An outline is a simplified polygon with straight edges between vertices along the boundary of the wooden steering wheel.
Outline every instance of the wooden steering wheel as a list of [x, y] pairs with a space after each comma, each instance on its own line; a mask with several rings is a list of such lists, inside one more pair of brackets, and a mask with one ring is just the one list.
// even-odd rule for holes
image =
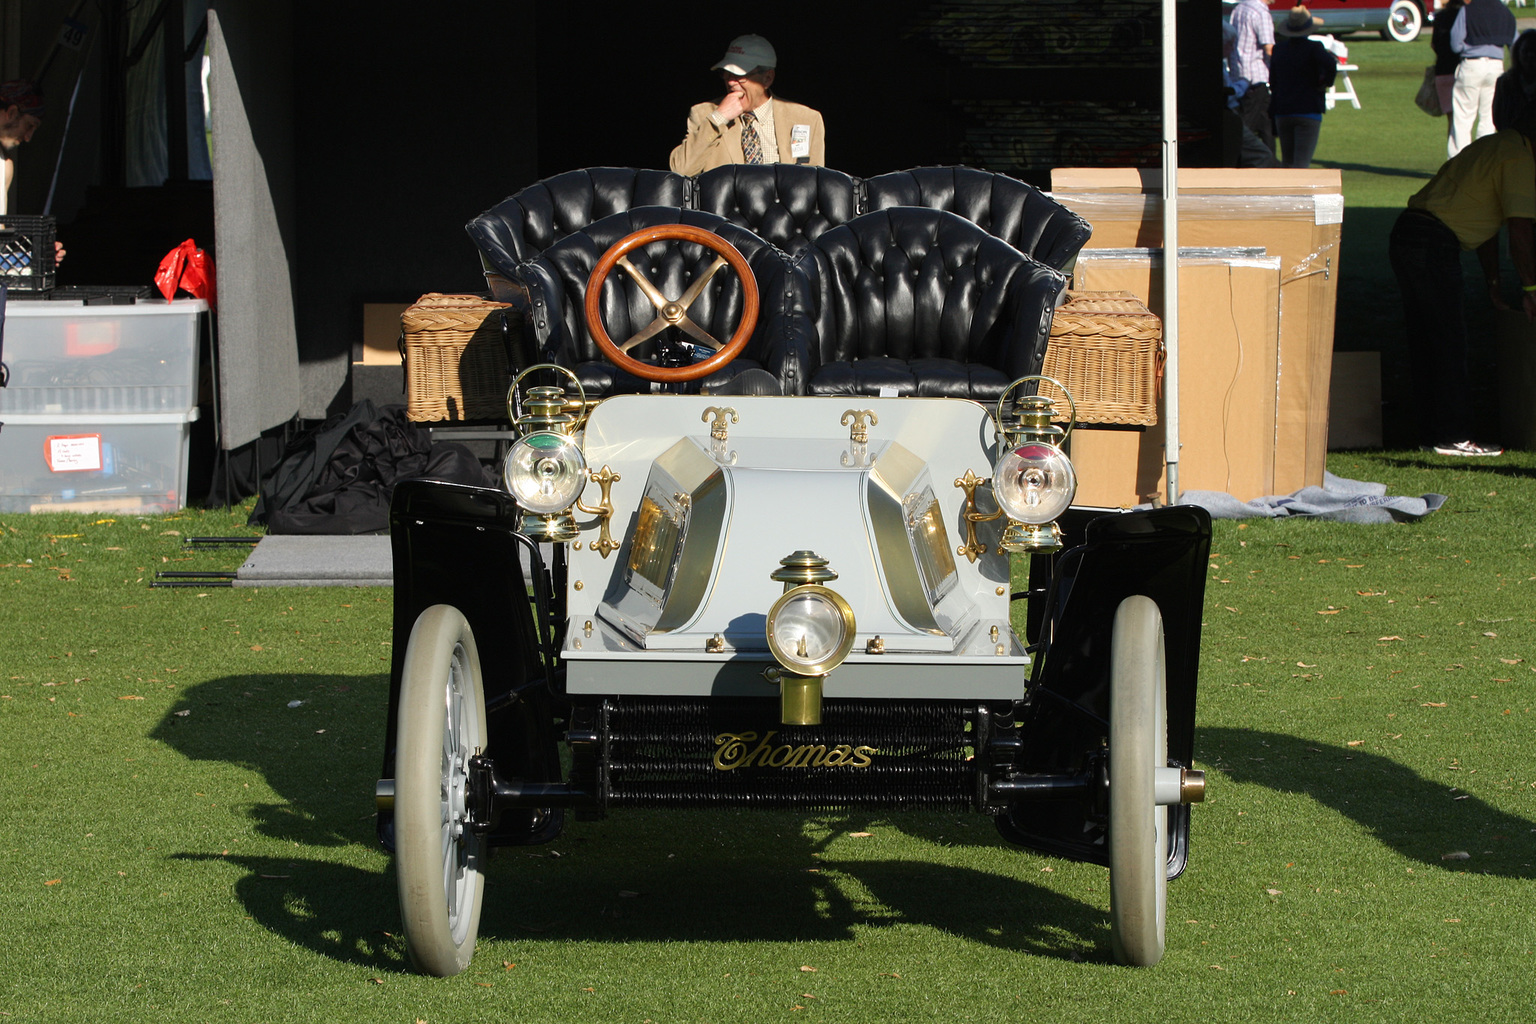
[[[594, 267], [587, 284], [584, 308], [589, 333], [607, 358], [618, 367], [647, 381], [670, 383], [700, 379], [730, 362], [743, 350], [756, 325], [759, 308], [759, 295], [754, 277], [744, 257], [733, 245], [708, 230], [680, 223], [660, 225], [632, 232], [609, 248]], [[718, 258], [678, 299], [669, 299], [647, 279], [643, 272], [626, 258], [628, 253], [653, 241], [675, 239], [697, 243], [715, 252]], [[623, 268], [657, 309], [655, 320], [621, 344], [615, 343], [606, 330], [601, 317], [601, 286], [616, 265]], [[735, 272], [743, 289], [743, 308], [740, 322], [731, 338], [723, 345], [686, 315], [715, 274], [728, 265]], [[673, 367], [657, 366], [632, 357], [627, 352], [672, 325], [712, 349], [715, 353], [692, 365]]]

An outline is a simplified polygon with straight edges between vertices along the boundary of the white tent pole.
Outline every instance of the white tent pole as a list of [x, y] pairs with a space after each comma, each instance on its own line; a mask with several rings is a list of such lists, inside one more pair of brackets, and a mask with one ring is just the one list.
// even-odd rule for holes
[[1164, 379], [1164, 418], [1166, 441], [1167, 503], [1176, 505], [1179, 500], [1178, 468], [1179, 462], [1179, 371], [1178, 336], [1179, 314], [1178, 163], [1177, 125], [1178, 119], [1176, 17], [1176, 0], [1162, 0], [1162, 104], [1163, 144], [1162, 148], [1163, 252], [1163, 334], [1166, 356]]

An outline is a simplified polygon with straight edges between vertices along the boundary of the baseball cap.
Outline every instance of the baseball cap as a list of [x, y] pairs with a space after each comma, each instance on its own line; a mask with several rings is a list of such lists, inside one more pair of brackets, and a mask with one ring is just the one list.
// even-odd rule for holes
[[13, 80], [0, 84], [0, 111], [13, 105], [17, 106], [22, 114], [41, 118], [44, 111], [44, 104], [41, 94], [32, 83], [24, 80]]
[[746, 75], [757, 67], [776, 68], [776, 54], [774, 48], [764, 37], [754, 34], [748, 34], [737, 37], [731, 41], [724, 57], [712, 67], [712, 70], [725, 70], [737, 75]]

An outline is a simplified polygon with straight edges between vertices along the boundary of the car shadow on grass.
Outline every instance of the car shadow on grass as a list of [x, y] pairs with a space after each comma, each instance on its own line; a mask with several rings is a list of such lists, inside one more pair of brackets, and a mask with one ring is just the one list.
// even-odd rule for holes
[[336, 846], [374, 842], [373, 791], [380, 764], [388, 677], [323, 674], [222, 676], [189, 688], [149, 735], [194, 761], [222, 762], [244, 767], [260, 775], [279, 800], [253, 798], [241, 808], [261, 835], [307, 846]]
[[1305, 795], [1354, 820], [1379, 841], [1405, 857], [1439, 869], [1526, 879], [1536, 877], [1530, 845], [1536, 822], [1500, 810], [1472, 795], [1425, 777], [1394, 760], [1358, 747], [1343, 747], [1283, 734], [1240, 728], [1198, 728], [1196, 742], [1197, 757], [1211, 769], [1239, 783], [1255, 783], [1282, 792]]
[[[1110, 961], [1106, 910], [1009, 875], [919, 859], [841, 859], [829, 841], [865, 827], [870, 815], [835, 816], [721, 808], [710, 810], [616, 812], [601, 823], [569, 821], [566, 833], [548, 846], [500, 848], [489, 860], [481, 935], [490, 940], [845, 942], [871, 926], [926, 926], [999, 948], [1071, 960]], [[187, 851], [174, 856], [181, 861], [220, 862], [242, 872], [232, 889], [252, 919], [274, 934], [325, 957], [378, 970], [406, 970], [393, 870], [376, 872], [326, 859], [325, 849], [376, 845], [372, 790], [380, 768], [387, 676], [254, 674], [219, 677], [189, 688], [149, 734], [195, 762], [223, 762], [256, 772], [271, 791], [238, 808], [261, 836], [294, 844], [293, 856], [266, 857]], [[959, 839], [964, 830], [989, 845], [1004, 845], [983, 817], [959, 826], [952, 814], [936, 814], [888, 831], [913, 833], [919, 842]]]
[[[488, 865], [480, 934], [483, 941], [626, 943], [849, 942], [871, 927], [924, 926], [995, 948], [1072, 961], [1111, 962], [1106, 911], [1029, 882], [973, 868], [911, 860], [851, 860], [809, 870], [803, 867], [816, 842], [784, 830], [778, 848], [766, 856], [752, 836], [687, 857], [626, 854], [623, 832], [690, 842], [689, 829], [702, 825], [696, 814], [681, 822], [675, 812], [635, 812], [614, 843], [588, 846], [568, 835], [548, 847], [497, 849]], [[410, 971], [400, 931], [394, 875], [304, 856], [276, 857], [181, 853], [173, 861], [225, 864], [242, 872], [233, 889], [250, 918], [272, 933], [324, 957], [377, 970]], [[786, 826], [800, 823], [794, 816], [780, 816]]]
[[234, 884], [234, 891], [250, 918], [272, 933], [330, 959], [379, 970], [406, 971], [409, 966], [395, 908], [394, 875], [306, 857], [272, 857], [185, 853], [170, 858], [181, 862], [220, 862], [245, 872]]
[[[801, 817], [780, 812], [654, 812], [632, 812], [594, 827], [612, 833], [585, 841], [580, 829], [544, 849], [499, 850], [492, 862], [481, 924], [482, 934], [505, 939], [568, 940], [586, 942], [847, 942], [871, 928], [921, 925], [992, 947], [1046, 957], [1110, 962], [1107, 910], [1031, 882], [972, 867], [914, 859], [819, 858], [822, 844], [800, 833]], [[665, 835], [688, 853], [623, 853]], [[742, 824], [735, 838], [719, 843], [719, 817]], [[771, 849], [764, 838], [775, 833]]]

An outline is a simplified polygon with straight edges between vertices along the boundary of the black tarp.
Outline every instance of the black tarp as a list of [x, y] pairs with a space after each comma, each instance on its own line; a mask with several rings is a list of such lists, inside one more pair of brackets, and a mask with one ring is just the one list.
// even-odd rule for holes
[[350, 535], [387, 531], [389, 504], [395, 485], [404, 479], [423, 478], [479, 485], [495, 485], [477, 458], [465, 445], [449, 442], [432, 443], [428, 429], [407, 419], [404, 405], [388, 405], [378, 408], [367, 399], [295, 438], [265, 481], [248, 523], [265, 526], [270, 534]]

